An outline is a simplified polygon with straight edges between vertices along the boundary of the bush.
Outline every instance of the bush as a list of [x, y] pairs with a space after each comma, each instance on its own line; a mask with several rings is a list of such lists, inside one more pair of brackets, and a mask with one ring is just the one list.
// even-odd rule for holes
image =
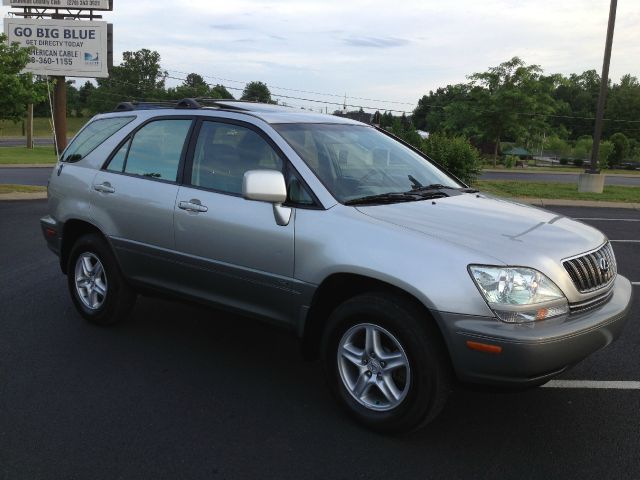
[[517, 163], [519, 159], [517, 156], [512, 155], [508, 155], [505, 159], [505, 167], [508, 168], [513, 168]]
[[610, 163], [614, 165], [622, 163], [627, 157], [630, 151], [630, 143], [628, 138], [622, 133], [616, 133], [611, 136], [609, 140], [613, 145], [613, 150], [609, 158]]
[[560, 165], [564, 165], [562, 166], [568, 165], [568, 159], [566, 158], [561, 158], [559, 161]]
[[584, 164], [584, 160], [582, 159], [574, 159], [573, 164], [578, 167], [580, 167]]
[[479, 151], [469, 143], [467, 139], [463, 137], [447, 137], [441, 134], [432, 134], [422, 145], [422, 151], [449, 171], [464, 182], [468, 184], [474, 181], [477, 177], [479, 173], [481, 164]]

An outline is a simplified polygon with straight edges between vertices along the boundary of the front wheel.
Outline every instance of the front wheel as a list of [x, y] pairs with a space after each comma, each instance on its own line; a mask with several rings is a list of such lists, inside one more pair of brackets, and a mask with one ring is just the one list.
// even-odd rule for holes
[[109, 325], [117, 323], [126, 317], [135, 303], [136, 294], [126, 282], [120, 271], [115, 258], [109, 246], [103, 238], [95, 234], [88, 234], [79, 238], [74, 245], [70, 253], [68, 267], [68, 287], [75, 306], [78, 311], [86, 320], [99, 325]]
[[425, 312], [403, 297], [384, 293], [362, 295], [351, 299], [340, 305], [330, 317], [323, 343], [323, 352], [325, 373], [332, 393], [356, 420], [371, 429], [386, 432], [405, 432], [421, 427], [436, 417], [443, 407], [449, 392], [450, 378], [449, 367], [445, 349], [438, 331], [430, 318], [425, 318]]

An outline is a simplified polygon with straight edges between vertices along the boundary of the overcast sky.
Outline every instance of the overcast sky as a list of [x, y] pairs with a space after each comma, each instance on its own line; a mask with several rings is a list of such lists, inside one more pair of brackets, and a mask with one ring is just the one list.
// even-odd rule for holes
[[[245, 81], [260, 80], [269, 85], [273, 94], [342, 102], [345, 92], [349, 103], [410, 111], [421, 96], [438, 87], [465, 81], [466, 75], [487, 69], [515, 56], [543, 67], [546, 73], [579, 73], [588, 69], [601, 70], [609, 6], [609, 0], [398, 0], [394, 1], [338, 0], [236, 0], [225, 2], [206, 0], [115, 0], [114, 11], [104, 13], [105, 20], [114, 23], [116, 64], [124, 51], [146, 48], [159, 51], [162, 65], [172, 76], [181, 77], [190, 72], [200, 73], [211, 83], [221, 83], [229, 87], [242, 88]], [[626, 72], [640, 77], [640, 0], [621, 0], [619, 4], [610, 77], [616, 82]], [[300, 100], [280, 98], [290, 104], [320, 107]], [[276, 87], [333, 94], [337, 97], [284, 90]], [[9, 7], [0, 7], [4, 17]], [[360, 100], [355, 97], [386, 101]]]

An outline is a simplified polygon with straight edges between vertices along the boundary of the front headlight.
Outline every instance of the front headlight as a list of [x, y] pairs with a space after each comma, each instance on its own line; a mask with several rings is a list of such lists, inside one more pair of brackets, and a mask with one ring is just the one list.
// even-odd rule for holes
[[558, 287], [542, 273], [530, 268], [471, 265], [469, 269], [472, 277], [489, 306], [502, 321], [510, 323], [522, 323], [545, 319], [565, 314], [569, 312], [567, 299]]

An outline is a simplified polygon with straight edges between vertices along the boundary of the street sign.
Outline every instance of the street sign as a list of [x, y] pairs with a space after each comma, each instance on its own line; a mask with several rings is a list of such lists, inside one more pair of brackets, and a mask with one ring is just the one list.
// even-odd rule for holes
[[110, 0], [3, 0], [3, 5], [21, 8], [37, 8], [60, 9], [91, 10], [111, 10], [110, 4]]
[[101, 77], [108, 77], [107, 23], [98, 21], [88, 21], [4, 18], [4, 29], [8, 37], [9, 42], [17, 42], [24, 47], [34, 47], [25, 71], [40, 75], [96, 78]]

